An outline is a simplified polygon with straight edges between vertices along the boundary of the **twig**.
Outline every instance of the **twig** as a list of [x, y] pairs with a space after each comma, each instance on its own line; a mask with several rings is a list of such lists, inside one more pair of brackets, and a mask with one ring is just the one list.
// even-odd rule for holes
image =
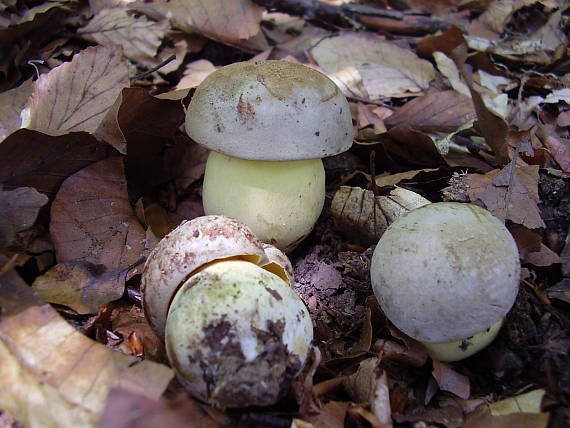
[[176, 55], [173, 54], [168, 58], [156, 66], [144, 72], [138, 74], [131, 80], [137, 80], [141, 79], [165, 66], [166, 65], [172, 61], [176, 59]]

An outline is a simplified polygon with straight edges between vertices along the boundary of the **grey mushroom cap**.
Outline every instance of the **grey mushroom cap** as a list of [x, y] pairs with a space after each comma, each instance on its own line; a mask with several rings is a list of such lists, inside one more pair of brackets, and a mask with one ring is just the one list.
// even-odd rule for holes
[[516, 243], [502, 222], [484, 209], [471, 204], [453, 203], [432, 203], [416, 209], [401, 217], [391, 224], [381, 238], [374, 252], [371, 264], [371, 280], [374, 293], [387, 316], [400, 330], [419, 341], [431, 343], [443, 343], [467, 338], [485, 330], [501, 320], [513, 305], [517, 294], [520, 274], [520, 262]]
[[196, 90], [186, 113], [186, 131], [191, 138], [211, 150], [235, 157], [252, 160], [283, 161], [322, 158], [344, 152], [352, 146], [352, 124], [350, 108], [345, 97], [333, 81], [323, 74], [309, 67], [285, 61], [257, 61], [235, 63], [222, 68], [208, 76]]

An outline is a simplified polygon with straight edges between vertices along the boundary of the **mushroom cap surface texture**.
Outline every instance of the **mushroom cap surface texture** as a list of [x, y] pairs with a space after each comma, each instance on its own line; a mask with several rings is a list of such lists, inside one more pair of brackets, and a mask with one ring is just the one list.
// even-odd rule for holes
[[252, 160], [282, 161], [321, 158], [347, 151], [352, 146], [352, 124], [350, 108], [345, 97], [333, 81], [323, 74], [309, 67], [290, 62], [269, 60], [263, 61], [234, 63], [219, 69], [207, 77], [196, 89], [186, 114], [186, 131], [191, 138], [209, 149], [231, 156]]
[[227, 217], [211, 215], [199, 217], [182, 223], [162, 239], [152, 251], [147, 259], [141, 280], [141, 291], [145, 316], [150, 325], [160, 338], [164, 339], [167, 313], [171, 301], [178, 288], [192, 275], [209, 263], [217, 260], [231, 258], [244, 260], [257, 264], [266, 264], [270, 262], [267, 256], [262, 242], [258, 240], [251, 230], [241, 222]]
[[169, 358], [181, 382], [192, 395], [210, 404], [223, 408], [273, 404], [287, 392], [295, 376], [302, 370], [307, 358], [313, 336], [312, 324], [307, 309], [290, 285], [277, 276], [251, 263], [242, 261], [221, 261], [207, 267], [189, 279], [176, 295], [170, 307], [166, 332], [166, 347]]
[[419, 341], [431, 343], [442, 343], [463, 339], [483, 331], [500, 321], [513, 305], [518, 291], [520, 268], [518, 249], [514, 240], [502, 222], [486, 210], [471, 204], [443, 202], [425, 205], [402, 216], [389, 226], [378, 242], [371, 261], [371, 280], [374, 293], [386, 315], [400, 330]]

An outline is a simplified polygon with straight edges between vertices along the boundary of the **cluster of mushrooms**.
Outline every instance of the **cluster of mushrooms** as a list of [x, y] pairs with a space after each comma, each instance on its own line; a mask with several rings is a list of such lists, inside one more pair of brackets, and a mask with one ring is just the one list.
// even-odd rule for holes
[[[346, 98], [329, 78], [308, 67], [284, 61], [258, 61], [232, 64], [213, 73], [198, 87], [187, 110], [186, 129], [191, 138], [211, 150], [207, 163], [203, 192], [205, 216], [184, 222], [164, 238], [149, 255], [142, 277], [143, 308], [149, 324], [166, 343], [167, 355], [181, 382], [195, 398], [222, 408], [273, 404], [286, 394], [293, 379], [303, 370], [311, 348], [313, 329], [308, 310], [293, 289], [293, 269], [284, 251], [292, 249], [310, 233], [324, 206], [325, 176], [321, 158], [347, 151], [352, 142], [351, 112]], [[376, 297], [389, 320], [404, 333], [424, 343], [433, 358], [444, 361], [457, 361], [479, 351], [495, 338], [517, 295], [520, 270], [518, 251], [513, 238], [503, 224], [484, 209], [470, 204], [434, 203], [413, 210], [395, 220], [380, 238], [371, 262], [371, 283]]]

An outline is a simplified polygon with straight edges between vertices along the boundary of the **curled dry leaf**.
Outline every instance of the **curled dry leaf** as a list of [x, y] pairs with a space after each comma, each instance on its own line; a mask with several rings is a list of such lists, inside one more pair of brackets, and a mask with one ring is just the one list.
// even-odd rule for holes
[[33, 80], [29, 79], [19, 86], [13, 89], [0, 93], [0, 105], [4, 106], [0, 112], [0, 142], [11, 133], [21, 127], [21, 118], [20, 114], [32, 92], [33, 84]]
[[385, 97], [408, 96], [412, 93], [418, 93], [428, 88], [430, 83], [436, 76], [436, 72], [431, 64], [427, 61], [419, 58], [410, 50], [401, 48], [395, 44], [369, 34], [361, 33], [347, 33], [335, 37], [325, 38], [310, 50], [310, 54], [318, 65], [328, 73], [336, 73], [341, 67], [354, 66], [362, 78], [364, 87], [371, 100], [375, 100]]
[[518, 166], [514, 160], [501, 170], [494, 170], [484, 175], [478, 174], [468, 174], [462, 178], [468, 184], [467, 193], [471, 202], [481, 201], [489, 211], [502, 220], [508, 219], [515, 223], [523, 225], [530, 229], [545, 227], [538, 208], [538, 173], [539, 167], [535, 165]]
[[104, 266], [84, 261], [71, 261], [56, 265], [46, 273], [36, 278], [32, 286], [39, 296], [48, 302], [68, 306], [80, 314], [95, 314], [102, 305], [118, 299], [123, 295], [126, 271], [108, 269]]
[[156, 22], [149, 20], [144, 16], [137, 16], [128, 13], [128, 8], [115, 7], [101, 10], [92, 18], [86, 26], [78, 30], [78, 34], [88, 40], [93, 41], [103, 46], [121, 46], [125, 56], [131, 60], [151, 67], [161, 62], [155, 57], [168, 29], [168, 21]]
[[58, 426], [66, 427], [95, 426], [103, 410], [108, 392], [112, 387], [119, 387], [152, 399], [158, 399], [173, 376], [172, 371], [165, 366], [148, 361], [142, 361], [111, 350], [83, 335], [61, 318], [49, 304], [37, 304], [36, 297], [0, 280], [0, 300], [17, 294], [21, 297], [17, 305], [3, 306], [4, 310], [0, 324], [0, 376], [2, 380], [0, 391], [0, 408], [6, 411], [24, 426], [35, 427]]
[[80, 169], [98, 160], [107, 157], [110, 147], [106, 144], [98, 141], [92, 136], [86, 133], [74, 133], [58, 136], [50, 136], [37, 131], [25, 129], [21, 129], [8, 136], [0, 146], [0, 184], [6, 189], [30, 186], [53, 198], [63, 180]]
[[468, 377], [460, 374], [451, 369], [449, 365], [443, 363], [433, 359], [433, 370], [432, 375], [441, 389], [452, 393], [463, 399], [468, 399], [470, 395], [470, 382]]
[[388, 195], [375, 197], [372, 191], [356, 187], [342, 186], [334, 195], [331, 207], [331, 213], [338, 228], [356, 239], [361, 239], [368, 243], [376, 243], [388, 226], [403, 214], [431, 202], [416, 193], [396, 186]]
[[145, 232], [135, 215], [128, 199], [125, 179], [123, 169], [122, 158], [114, 157], [96, 163], [80, 171], [67, 179], [62, 185], [51, 207], [51, 217], [50, 232], [59, 263], [74, 260], [80, 260], [103, 265], [111, 269], [124, 269], [140, 258], [145, 248]]
[[[251, 42], [256, 44], [255, 36], [260, 36], [260, 24], [263, 9], [249, 0], [236, 0], [229, 2], [222, 0], [175, 0], [168, 2], [157, 2], [150, 4], [139, 2], [130, 7], [158, 18], [168, 17], [172, 26], [189, 33], [197, 33], [214, 40], [234, 46], [239, 46], [243, 48], [251, 48]], [[263, 50], [268, 47], [267, 43], [263, 38], [256, 50]]]
[[4, 249], [12, 243], [18, 232], [28, 229], [34, 224], [40, 209], [43, 206], [48, 202], [48, 197], [38, 192], [32, 188], [24, 187], [9, 191], [0, 190], [0, 250]]
[[65, 63], [53, 69], [48, 73], [43, 75], [35, 82], [32, 94], [23, 113], [22, 127], [38, 130], [51, 135], [59, 135], [72, 131], [84, 131], [93, 133], [104, 118], [107, 111], [114, 103], [122, 88], [127, 87], [129, 83], [127, 65], [120, 49], [115, 46], [109, 47], [88, 47], [75, 56], [71, 62]]
[[149, 398], [123, 389], [115, 388], [110, 391], [102, 417], [98, 425], [99, 428], [149, 428], [166, 426], [170, 428], [221, 428], [222, 424], [210, 417], [199, 404], [189, 398], [180, 399], [168, 404], [163, 401]]

